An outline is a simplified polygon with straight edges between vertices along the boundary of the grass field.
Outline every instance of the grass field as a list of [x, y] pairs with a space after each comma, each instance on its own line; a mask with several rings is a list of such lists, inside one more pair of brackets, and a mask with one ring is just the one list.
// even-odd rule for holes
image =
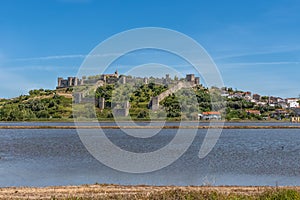
[[228, 200], [226, 199], [238, 200], [242, 199], [247, 200], [300, 200], [300, 187], [250, 187], [224, 186], [220, 187], [204, 186], [190, 186], [186, 187], [170, 186], [143, 186], [145, 185], [135, 186], [105, 185], [96, 184], [94, 185], [70, 186], [35, 188], [26, 188], [28, 187], [17, 188], [13, 187], [9, 188], [0, 188], [0, 199], [47, 199], [78, 200], [107, 199], [143, 200], [156, 200], [160, 199], [169, 200], [200, 200], [204, 199], [215, 200]]

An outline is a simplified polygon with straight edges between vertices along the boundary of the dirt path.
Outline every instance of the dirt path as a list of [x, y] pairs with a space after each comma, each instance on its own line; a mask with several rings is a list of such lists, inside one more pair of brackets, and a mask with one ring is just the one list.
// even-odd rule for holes
[[[130, 196], [131, 195], [142, 195], [147, 196], [152, 193], [176, 190], [179, 189], [183, 191], [198, 191], [209, 192], [213, 191], [224, 194], [231, 194], [252, 195], [259, 194], [268, 190], [278, 189], [277, 188], [271, 187], [235, 187], [237, 186], [229, 187], [225, 186], [223, 187], [219, 187], [203, 186], [199, 187], [191, 186], [186, 187], [168, 186], [131, 186], [109, 185], [83, 185], [81, 186], [71, 186], [51, 187], [37, 188], [23, 187], [17, 188], [13, 187], [9, 188], [0, 188], [0, 199], [50, 199], [54, 197], [57, 199], [63, 199], [73, 197], [81, 197], [94, 199], [95, 198], [103, 198], [111, 196], [120, 195]], [[280, 189], [291, 189], [295, 190], [300, 191], [300, 187], [280, 187]]]

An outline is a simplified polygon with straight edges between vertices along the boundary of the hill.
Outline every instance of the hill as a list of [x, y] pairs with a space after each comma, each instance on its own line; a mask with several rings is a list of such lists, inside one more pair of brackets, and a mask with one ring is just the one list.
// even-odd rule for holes
[[[105, 109], [96, 108], [96, 117], [100, 120], [112, 120], [114, 116], [112, 111], [113, 103], [126, 100], [130, 103], [129, 116], [122, 118], [125, 120], [130, 118], [134, 120], [148, 120], [152, 119], [159, 120], [163, 119], [172, 120], [197, 120], [200, 113], [204, 113], [216, 110], [220, 111], [220, 115], [227, 120], [261, 120], [273, 118], [277, 118], [279, 116], [274, 114], [276, 110], [280, 109], [282, 110], [280, 106], [271, 106], [267, 104], [259, 105], [244, 98], [235, 97], [231, 98], [227, 96], [222, 95], [223, 90], [216, 88], [205, 88], [199, 84], [191, 89], [181, 89], [175, 93], [169, 95], [159, 102], [163, 110], [154, 111], [149, 108], [149, 103], [152, 97], [162, 93], [168, 89], [168, 85], [157, 85], [153, 83], [132, 86], [124, 85], [118, 87], [114, 84], [107, 84], [99, 87], [93, 92], [90, 95], [92, 99], [101, 97], [105, 98]], [[55, 90], [46, 90], [42, 89], [36, 90], [31, 90], [28, 95], [22, 95], [16, 98], [10, 99], [0, 99], [0, 121], [37, 121], [41, 120], [48, 121], [71, 121], [75, 114], [77, 118], [84, 120], [89, 119], [91, 115], [95, 115], [89, 107], [91, 105], [79, 104], [84, 112], [77, 112], [72, 110], [72, 95], [73, 87], [68, 88], [63, 88]], [[287, 118], [293, 114], [290, 110], [280, 114], [280, 118]], [[241, 91], [233, 91], [227, 88], [224, 90], [233, 96], [237, 93], [241, 93]]]
[[25, 121], [48, 120], [67, 120], [72, 118], [72, 97], [70, 88], [64, 91], [48, 90], [41, 89], [37, 90], [31, 90], [28, 95], [22, 95], [16, 98], [10, 99], [2, 99], [0, 102], [0, 121]]

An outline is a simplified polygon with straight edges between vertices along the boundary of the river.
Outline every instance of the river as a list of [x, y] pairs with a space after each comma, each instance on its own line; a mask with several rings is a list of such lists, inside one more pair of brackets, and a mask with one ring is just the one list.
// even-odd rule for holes
[[[300, 185], [300, 129], [224, 129], [221, 136], [213, 150], [203, 159], [198, 158], [198, 153], [207, 130], [203, 129], [199, 130], [190, 148], [174, 163], [160, 170], [142, 174], [132, 174], [117, 171], [104, 165], [91, 156], [82, 143], [76, 131], [71, 129], [0, 129], [0, 187], [17, 186], [36, 186], [71, 185], [101, 183], [131, 185], [141, 184], [154, 185], [267, 185], [273, 186]], [[139, 139], [123, 134], [120, 129], [108, 129], [104, 131], [109, 139], [120, 147], [132, 152], [146, 152], [153, 151], [162, 147], [170, 142], [176, 133], [175, 129], [164, 129], [159, 133], [151, 138]], [[9, 123], [15, 125], [34, 124], [32, 123]], [[71, 125], [68, 123], [59, 123], [59, 125]], [[266, 122], [262, 125], [271, 125]]]

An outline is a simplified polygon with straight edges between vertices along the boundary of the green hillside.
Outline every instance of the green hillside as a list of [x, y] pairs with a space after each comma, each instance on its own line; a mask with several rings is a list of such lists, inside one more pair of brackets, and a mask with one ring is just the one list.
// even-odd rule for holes
[[11, 99], [7, 100], [3, 99], [0, 103], [0, 121], [20, 121], [43, 120], [66, 120], [72, 118], [72, 101], [70, 91], [63, 91], [63, 95], [59, 95], [58, 91], [52, 90], [48, 90], [41, 89], [37, 90], [33, 90], [29, 92], [29, 95], [22, 95], [16, 98]]
[[[167, 90], [169, 87], [162, 85], [156, 85], [153, 83], [142, 85], [124, 85], [116, 87], [114, 84], [108, 84], [97, 88], [95, 92], [91, 93], [90, 96], [101, 97], [105, 97], [105, 109], [101, 110], [96, 107], [96, 116], [91, 105], [82, 104], [78, 105], [81, 111], [75, 114], [77, 118], [84, 120], [88, 119], [92, 117], [96, 117], [100, 120], [113, 120], [112, 107], [112, 102], [128, 100], [130, 103], [130, 116], [123, 118], [125, 120], [130, 118], [136, 120], [162, 119], [175, 120], [198, 120], [198, 113], [214, 110], [220, 110], [223, 118], [227, 120], [262, 120], [269, 116], [276, 108], [267, 105], [263, 106], [259, 106], [254, 103], [238, 98], [229, 98], [221, 96], [219, 89], [215, 88], [208, 89], [201, 86], [197, 86], [191, 89], [182, 89], [177, 92], [166, 97], [160, 103], [164, 110], [156, 111], [151, 111], [148, 107], [151, 97], [156, 96]], [[46, 90], [42, 89], [30, 91], [28, 95], [24, 95], [11, 99], [4, 99], [0, 100], [0, 121], [37, 121], [41, 120], [48, 121], [67, 121], [72, 120], [73, 116], [72, 105], [72, 88], [66, 88], [57, 90]], [[259, 110], [261, 115], [250, 114], [245, 111], [249, 109]]]

